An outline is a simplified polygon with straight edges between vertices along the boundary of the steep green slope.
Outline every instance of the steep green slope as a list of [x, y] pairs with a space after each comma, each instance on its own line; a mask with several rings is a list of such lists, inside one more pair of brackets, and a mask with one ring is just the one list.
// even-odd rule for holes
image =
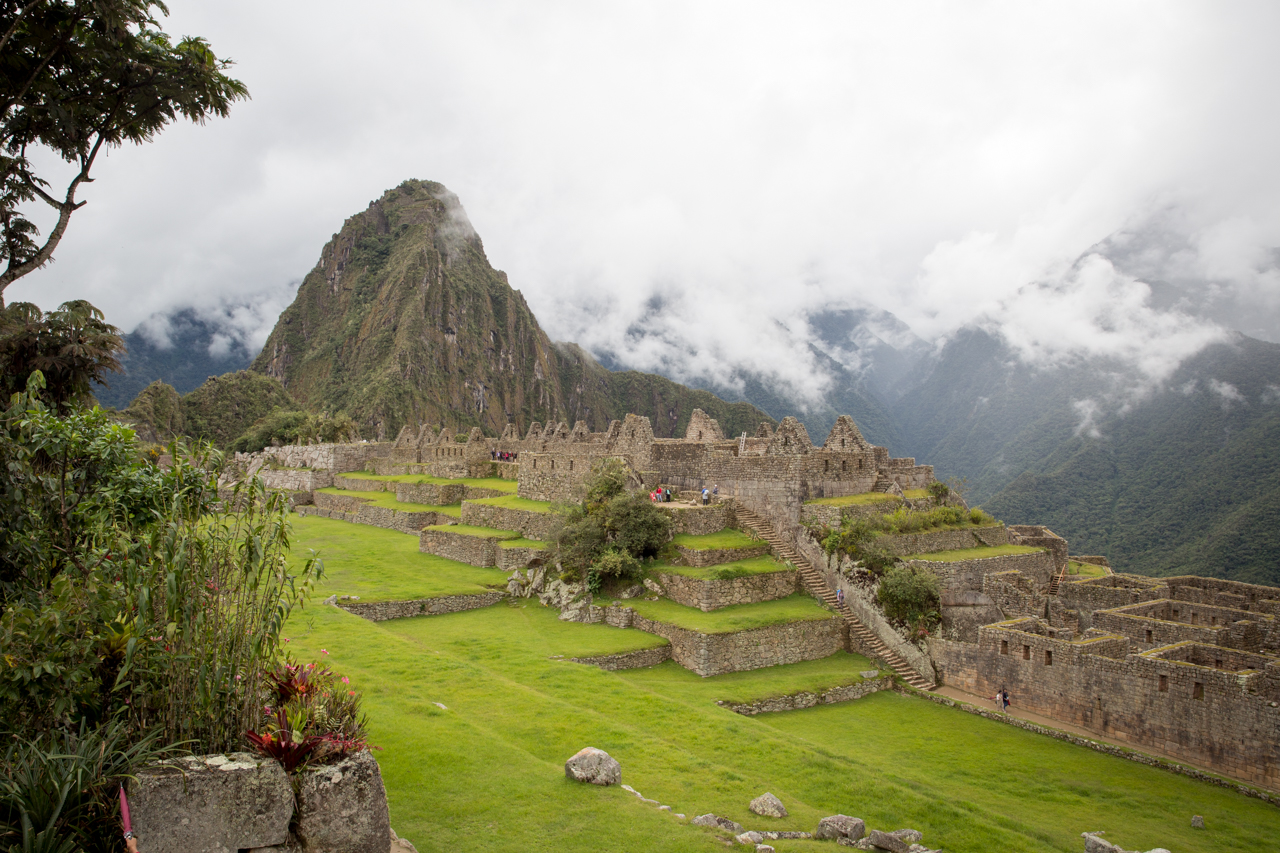
[[746, 404], [731, 405], [705, 392], [694, 392], [658, 376], [611, 374], [575, 345], [554, 345], [539, 326], [520, 293], [509, 286], [505, 274], [490, 267], [480, 239], [467, 220], [457, 197], [435, 182], [407, 181], [349, 219], [322, 251], [319, 263], [304, 280], [293, 303], [283, 313], [252, 369], [278, 379], [309, 411], [346, 412], [360, 423], [365, 436], [393, 436], [406, 423], [442, 424], [460, 428], [477, 425], [496, 435], [511, 421], [523, 432], [533, 422], [585, 420], [594, 431], [630, 411], [650, 416], [658, 436], [673, 436], [684, 428], [693, 409], [700, 407], [719, 420], [727, 433], [753, 431], [767, 416]]
[[1103, 553], [1121, 570], [1160, 575], [1189, 573], [1280, 585], [1280, 346], [1240, 336], [1229, 344], [1210, 347], [1184, 364], [1162, 393], [1099, 425], [1100, 437], [1073, 436], [983, 505], [1009, 523], [1043, 523], [1069, 539], [1074, 553]]
[[179, 436], [207, 439], [224, 450], [255, 423], [273, 412], [299, 410], [298, 405], [276, 379], [248, 371], [239, 371], [209, 378], [192, 392], [180, 396], [172, 386], [158, 380], [148, 385], [120, 415], [131, 422], [143, 441], [162, 443]]

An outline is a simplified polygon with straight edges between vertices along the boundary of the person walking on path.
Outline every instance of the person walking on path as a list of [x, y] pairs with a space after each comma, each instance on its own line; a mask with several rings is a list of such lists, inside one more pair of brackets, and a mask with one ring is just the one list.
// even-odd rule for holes
[[836, 592], [837, 596], [838, 605], [843, 607], [844, 601], [844, 592], [842, 587], [838, 587]]
[[1007, 689], [1002, 689], [1002, 694], [1003, 706], [1006, 713], [1008, 713], [1008, 709], [1010, 705], [1010, 697]]

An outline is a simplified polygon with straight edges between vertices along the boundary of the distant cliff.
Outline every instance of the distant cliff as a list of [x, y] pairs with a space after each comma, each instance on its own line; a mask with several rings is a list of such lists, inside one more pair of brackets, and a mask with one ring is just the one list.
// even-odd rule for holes
[[695, 407], [718, 419], [727, 434], [753, 433], [760, 422], [773, 420], [749, 403], [728, 403], [705, 391], [696, 391], [654, 374], [608, 371], [577, 345], [550, 342], [519, 292], [511, 288], [504, 273], [491, 267], [457, 197], [437, 182], [407, 181], [349, 219], [321, 252], [318, 264], [305, 278], [294, 301], [284, 312], [251, 369], [279, 379], [291, 395], [310, 411], [345, 412], [356, 419], [365, 437], [394, 436], [405, 423], [429, 423], [461, 428], [477, 425], [496, 435], [511, 421], [523, 433], [533, 421], [585, 421], [596, 432], [631, 411], [651, 418], [656, 436], [680, 435]]

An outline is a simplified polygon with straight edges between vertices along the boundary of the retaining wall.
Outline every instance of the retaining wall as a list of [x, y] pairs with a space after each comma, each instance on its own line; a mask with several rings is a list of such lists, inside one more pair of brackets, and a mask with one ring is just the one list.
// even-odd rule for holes
[[497, 567], [506, 571], [527, 568], [536, 561], [545, 562], [549, 555], [548, 550], [544, 549], [528, 547], [520, 547], [510, 548], [499, 545], [496, 552]]
[[762, 602], [786, 597], [796, 592], [799, 584], [797, 574], [794, 570], [780, 571], [729, 579], [700, 579], [673, 573], [659, 573], [659, 580], [668, 598], [682, 605], [697, 608], [705, 612], [736, 604]]
[[671, 645], [665, 645], [656, 648], [613, 654], [569, 659], [576, 663], [593, 665], [607, 671], [616, 671], [651, 667], [671, 659]]
[[432, 554], [479, 567], [497, 567], [498, 544], [501, 540], [497, 538], [472, 536], [440, 530], [423, 529], [420, 534], [420, 552]]
[[673, 521], [673, 534], [701, 535], [718, 532], [736, 525], [736, 514], [731, 503], [726, 502], [718, 502], [707, 506], [685, 507], [659, 503], [659, 507], [669, 514]]
[[1002, 526], [976, 527], [953, 530], [936, 530], [912, 534], [884, 535], [876, 539], [876, 544], [882, 546], [890, 553], [899, 557], [909, 555], [972, 548], [976, 547], [1005, 545], [1009, 543], [1007, 530]]
[[494, 591], [485, 593], [436, 597], [420, 599], [366, 603], [358, 602], [340, 602], [335, 605], [348, 612], [374, 622], [428, 615], [438, 615], [477, 609], [494, 605], [507, 597], [504, 592]]
[[298, 506], [294, 509], [301, 515], [309, 515], [329, 518], [416, 534], [424, 527], [435, 524], [448, 523], [452, 518], [436, 512], [408, 512], [370, 504], [351, 497], [314, 492], [315, 506], [311, 507]]
[[892, 689], [895, 681], [891, 675], [880, 678], [867, 680], [858, 683], [831, 688], [821, 693], [801, 692], [785, 696], [772, 697], [745, 704], [738, 704], [722, 701], [716, 703], [741, 715], [751, 716], [763, 713], [780, 712], [809, 708], [825, 704], [831, 704], [856, 700], [880, 691]]
[[552, 513], [516, 509], [464, 501], [462, 505], [462, 523], [474, 526], [517, 531], [527, 538], [541, 540], [548, 540], [560, 521], [560, 517]]
[[708, 549], [698, 549], [676, 546], [684, 565], [696, 567], [705, 567], [744, 560], [771, 553], [771, 546], [764, 542], [758, 545], [742, 548]]
[[930, 572], [938, 577], [944, 590], [983, 590], [983, 580], [986, 575], [1017, 571], [1033, 581], [1040, 588], [1047, 588], [1054, 571], [1054, 557], [1046, 551], [1026, 554], [1003, 555], [970, 560], [946, 561], [913, 560], [906, 562], [910, 567]]

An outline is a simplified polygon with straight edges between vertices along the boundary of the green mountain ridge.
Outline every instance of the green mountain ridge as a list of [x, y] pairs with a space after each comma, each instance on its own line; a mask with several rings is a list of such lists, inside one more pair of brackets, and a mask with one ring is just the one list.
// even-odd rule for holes
[[535, 421], [584, 421], [596, 432], [630, 411], [649, 416], [657, 436], [681, 435], [695, 407], [718, 419], [727, 434], [754, 432], [760, 422], [774, 420], [746, 402], [729, 403], [708, 392], [693, 390], [659, 376], [631, 371], [612, 373], [577, 345], [550, 341], [519, 292], [511, 288], [504, 273], [493, 269], [456, 196], [436, 182], [406, 181], [348, 220], [323, 249], [318, 265], [306, 276], [251, 368], [275, 379], [308, 411], [350, 414], [367, 437], [394, 437], [404, 424], [431, 423], [462, 429], [475, 426], [498, 435], [510, 421], [523, 433]]

